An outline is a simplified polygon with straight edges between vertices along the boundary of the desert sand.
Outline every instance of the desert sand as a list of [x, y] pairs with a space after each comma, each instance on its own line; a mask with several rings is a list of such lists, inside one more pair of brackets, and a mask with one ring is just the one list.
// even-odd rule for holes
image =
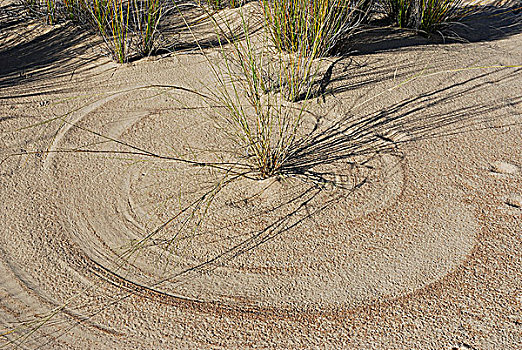
[[[176, 216], [180, 209], [206, 193], [222, 176], [219, 171], [127, 152], [139, 149], [156, 154], [212, 162], [238, 151], [214, 121], [213, 110], [195, 94], [167, 86], [184, 87], [201, 91], [215, 84], [210, 66], [199, 51], [189, 49], [119, 65], [100, 55], [100, 42], [65, 25], [54, 27], [21, 21], [7, 14], [20, 9], [6, 3], [1, 7], [0, 58], [0, 323], [2, 346], [35, 349], [233, 349], [237, 348], [420, 349], [522, 349], [522, 68], [522, 26], [519, 12], [478, 19], [461, 30], [468, 42], [436, 42], [408, 33], [389, 31], [386, 42], [362, 36], [351, 54], [336, 61], [324, 98], [311, 100], [304, 134], [318, 124], [318, 135], [324, 135], [338, 122], [348, 136], [337, 140], [356, 149], [362, 143], [367, 151], [328, 165], [329, 171], [346, 178], [346, 188], [323, 186], [293, 176], [261, 181], [241, 178], [224, 187], [210, 204], [197, 230], [188, 214]], [[130, 246], [168, 221], [140, 250], [120, 259]], [[363, 125], [370, 126], [363, 136], [356, 130]], [[219, 54], [209, 49], [208, 55], [219, 61]]]

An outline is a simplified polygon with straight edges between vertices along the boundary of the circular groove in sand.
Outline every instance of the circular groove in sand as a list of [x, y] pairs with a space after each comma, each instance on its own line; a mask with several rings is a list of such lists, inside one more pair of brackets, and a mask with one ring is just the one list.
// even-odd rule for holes
[[[180, 195], [187, 202], [193, 193], [202, 193], [198, 186], [212, 176], [175, 164], [158, 164], [154, 162], [132, 165], [125, 161], [100, 158], [94, 162], [83, 156], [65, 155], [54, 158], [56, 179], [65, 178], [79, 171], [74, 189], [61, 188], [71, 209], [67, 217], [70, 240], [109, 275], [112, 283], [118, 280], [130, 290], [145, 290], [149, 293], [188, 300], [195, 300], [240, 307], [299, 309], [352, 308], [377, 299], [397, 296], [414, 291], [440, 278], [458, 266], [472, 248], [476, 227], [475, 220], [466, 208], [456, 203], [447, 203], [443, 211], [421, 198], [409, 198], [423, 204], [423, 211], [407, 213], [418, 217], [409, 227], [384, 223], [388, 216], [395, 216], [405, 209], [396, 204], [406, 185], [404, 168], [392, 155], [379, 156], [375, 164], [371, 182], [358, 191], [325, 190], [316, 195], [300, 182], [291, 180], [253, 201], [243, 200], [251, 197], [257, 186], [244, 179], [235, 183], [221, 193], [205, 223], [195, 237], [182, 237], [178, 247], [167, 255], [164, 245], [176, 231], [169, 228], [121, 270], [117, 254], [132, 241], [136, 241], [166, 220], [178, 204], [172, 199]], [[233, 259], [222, 259], [211, 270], [193, 271], [159, 284], [164, 279], [221, 254], [284, 217], [302, 201], [308, 201], [313, 194], [315, 201], [278, 226], [281, 232], [272, 232], [273, 238]], [[118, 131], [123, 138], [142, 143], [150, 138], [147, 130], [161, 130], [153, 136], [167, 141], [178, 137], [169, 125], [170, 118], [147, 120], [138, 115]], [[456, 232], [439, 232], [441, 226], [458, 212], [463, 221], [453, 226]], [[86, 110], [77, 121], [84, 118], [94, 123], [103, 123], [95, 113], [100, 104]], [[335, 202], [301, 223], [300, 218], [329, 201]], [[270, 210], [270, 201], [275, 207], [289, 199], [288, 208], [275, 212]], [[73, 129], [68, 128], [55, 143], [57, 147]], [[118, 103], [124, 92], [104, 102]], [[150, 210], [162, 202], [162, 212]], [[282, 228], [297, 224], [290, 232]], [[59, 190], [65, 183], [58, 181]], [[168, 257], [171, 264], [165, 266]]]

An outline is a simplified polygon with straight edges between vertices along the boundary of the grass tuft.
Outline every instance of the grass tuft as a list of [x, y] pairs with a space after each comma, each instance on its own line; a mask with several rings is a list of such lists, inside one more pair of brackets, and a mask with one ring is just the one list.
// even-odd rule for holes
[[211, 7], [212, 9], [217, 10], [225, 8], [233, 8], [241, 6], [247, 1], [244, 0], [200, 0], [200, 5], [207, 5]]
[[274, 44], [281, 52], [296, 52], [305, 54], [310, 57], [314, 58], [326, 55], [332, 50], [341, 39], [353, 33], [368, 16], [373, 0], [261, 0], [265, 22]]
[[304, 107], [296, 107], [286, 102], [283, 95], [272, 91], [281, 84], [287, 64], [281, 57], [269, 49], [266, 36], [253, 36], [251, 31], [252, 24], [247, 13], [239, 9], [240, 28], [236, 30], [230, 22], [221, 23], [213, 16], [219, 41], [219, 46], [222, 62], [220, 66], [206, 55], [207, 60], [218, 83], [218, 89], [209, 89], [208, 94], [213, 97], [211, 103], [217, 103], [224, 107], [217, 117], [220, 129], [228, 133], [244, 153], [240, 158], [245, 158], [255, 177], [263, 179], [278, 175], [296, 142], [304, 111]]
[[396, 25], [402, 28], [410, 28], [428, 33], [434, 32], [449, 24], [450, 22], [459, 20], [468, 12], [463, 0], [383, 0], [382, 4], [387, 17]]
[[159, 26], [165, 12], [173, 6], [168, 1], [156, 0], [22, 0], [22, 4], [33, 14], [45, 18], [50, 25], [63, 21], [70, 20], [80, 26], [97, 33], [102, 37], [110, 54], [115, 61], [122, 63], [126, 62], [134, 55], [143, 57], [151, 54], [159, 47]]
[[320, 75], [321, 59], [332, 53], [341, 40], [347, 39], [357, 31], [361, 25], [369, 16], [373, 0], [260, 0], [263, 15], [264, 29], [276, 50], [279, 52], [280, 68], [278, 76], [280, 90], [288, 101], [297, 101], [317, 96], [317, 79]]

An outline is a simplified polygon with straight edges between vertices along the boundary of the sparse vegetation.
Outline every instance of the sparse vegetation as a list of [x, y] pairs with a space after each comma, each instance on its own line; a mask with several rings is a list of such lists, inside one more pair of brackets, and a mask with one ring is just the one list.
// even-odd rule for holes
[[463, 0], [383, 0], [382, 4], [386, 14], [390, 21], [402, 28], [410, 28], [428, 33], [436, 31], [445, 25], [452, 21], [456, 21], [463, 16], [465, 11]]
[[280, 51], [299, 53], [314, 58], [328, 54], [340, 40], [352, 34], [368, 16], [373, 0], [319, 0], [315, 1], [303, 0], [261, 0], [265, 23], [274, 44]]
[[245, 0], [200, 0], [200, 4], [205, 5], [207, 5], [216, 10], [221, 9], [228, 7], [234, 8], [243, 5], [245, 2]]
[[[263, 179], [279, 174], [297, 139], [298, 132], [305, 106], [293, 106], [285, 101], [285, 94], [280, 92], [283, 85], [288, 86], [298, 82], [288, 80], [292, 63], [285, 60], [276, 52], [270, 50], [267, 37], [262, 35], [253, 36], [251, 32], [252, 25], [247, 14], [240, 10], [239, 15], [241, 25], [236, 34], [231, 23], [213, 18], [219, 41], [219, 48], [222, 59], [221, 67], [203, 52], [218, 84], [218, 88], [209, 88], [207, 93], [212, 98], [207, 102], [216, 103], [225, 107], [218, 115], [218, 122], [222, 125], [221, 129], [230, 135], [236, 142], [239, 149], [246, 150], [246, 160], [256, 178]], [[299, 62], [310, 67], [312, 59], [308, 57], [306, 62]], [[304, 91], [305, 96], [309, 95], [311, 86], [308, 86], [308, 91]]]
[[[114, 274], [141, 250], [152, 247], [163, 249], [174, 256], [180, 240], [183, 243], [207, 234], [218, 244], [201, 254], [190, 246], [186, 250], [192, 250], [187, 263], [146, 286], [148, 279], [144, 278], [139, 287], [148, 293], [168, 280], [179, 279], [186, 272], [202, 270], [208, 265], [217, 265], [229, 258], [232, 259], [297, 227], [330, 205], [337, 205], [346, 199], [345, 194], [365, 184], [367, 178], [353, 178], [351, 172], [364, 167], [369, 173], [379, 166], [369, 160], [377, 154], [381, 155], [398, 146], [401, 142], [409, 142], [417, 136], [442, 137], [432, 131], [457, 126], [456, 121], [477, 109], [459, 111], [456, 116], [446, 114], [447, 111], [426, 116], [423, 110], [449, 99], [437, 95], [452, 89], [445, 86], [437, 94], [422, 94], [420, 99], [402, 100], [389, 112], [386, 104], [377, 104], [368, 115], [353, 117], [342, 114], [332, 125], [322, 124], [324, 113], [313, 120], [307, 134], [303, 130], [312, 100], [322, 91], [316, 88], [327, 58], [342, 40], [348, 40], [368, 18], [374, 0], [260, 0], [254, 4], [259, 7], [218, 11], [224, 8], [243, 5], [244, 1], [195, 0], [191, 4], [202, 5], [206, 15], [198, 17], [198, 21], [210, 21], [214, 26], [217, 43], [210, 53], [187, 23], [188, 31], [192, 33], [199, 49], [190, 59], [204, 57], [215, 79], [201, 81], [197, 88], [150, 85], [129, 88], [126, 92], [155, 89], [153, 96], [160, 96], [168, 109], [174, 104], [163, 96], [165, 90], [192, 94], [202, 98], [206, 106], [196, 105], [199, 114], [203, 109], [216, 121], [218, 128], [197, 135], [207, 136], [216, 130], [217, 146], [209, 151], [204, 143], [202, 152], [177, 152], [186, 145], [156, 145], [157, 133], [148, 134], [140, 141], [147, 146], [138, 146], [132, 143], [142, 133], [157, 131], [158, 120], [171, 127], [170, 114], [164, 120], [153, 116], [129, 118], [125, 124], [97, 131], [98, 124], [90, 122], [97, 117], [96, 106], [87, 112], [86, 121], [72, 122], [68, 110], [35, 125], [50, 124], [53, 120], [95, 137], [84, 140], [73, 135], [65, 146], [70, 148], [48, 148], [47, 152], [110, 155], [121, 158], [111, 160], [110, 165], [120, 161], [141, 165], [149, 159], [155, 162], [172, 162], [176, 166], [160, 170], [163, 173], [184, 167], [180, 182], [166, 181], [167, 195], [158, 197], [165, 202], [178, 202], [158, 209], [169, 214], [167, 218], [158, 216], [159, 224], [152, 219], [150, 226], [135, 225], [133, 214], [138, 218], [146, 216], [132, 211], [138, 203], [140, 210], [146, 210], [149, 202], [160, 201], [152, 197], [139, 201], [117, 202], [107, 216], [118, 237], [118, 223], [113, 218], [124, 212], [126, 223], [132, 224], [132, 239], [124, 236], [113, 245], [121, 244], [123, 240], [125, 247], [122, 252], [111, 247], [110, 258], [117, 254], [117, 263], [98, 274], [88, 293], [107, 282], [105, 272]], [[161, 37], [158, 28], [167, 11], [178, 6], [169, 0], [23, 0], [28, 9], [52, 25], [62, 21], [71, 21], [96, 32], [102, 37], [114, 61], [124, 63], [134, 56], [143, 57], [155, 53]], [[388, 16], [399, 26], [431, 33], [461, 15], [461, 0], [384, 0]], [[89, 313], [74, 304], [76, 295], [57, 305], [50, 313], [30, 318], [18, 328], [0, 332], [1, 337], [16, 347], [58, 315], [67, 312], [68, 317], [78, 317], [80, 324], [135, 293], [132, 271], [123, 276], [121, 286], [125, 292], [104, 302], [89, 299]], [[227, 203], [223, 213], [241, 213], [236, 220], [224, 220], [213, 226], [215, 203], [224, 198], [219, 196], [230, 189], [230, 184], [247, 179], [257, 196], [269, 186], [266, 181], [276, 183], [284, 177], [299, 177], [305, 180], [307, 189], [284, 200], [259, 209], [270, 200], [252, 201], [243, 193], [231, 197], [235, 202]], [[417, 79], [425, 79], [431, 74], [456, 73], [458, 69], [417, 74], [354, 104], [358, 107]], [[142, 171], [133, 174], [129, 171], [125, 189], [129, 194], [135, 187], [159, 192], [154, 182], [132, 183], [134, 175], [141, 180], [149, 175]], [[318, 199], [320, 205], [310, 205], [327, 184], [344, 195], [327, 199]], [[233, 159], [220, 148], [219, 137], [230, 137], [234, 141]], [[187, 189], [171, 185], [182, 183], [194, 173], [191, 169], [210, 173], [194, 180]], [[16, 153], [8, 155], [28, 158], [32, 155], [40, 157], [43, 152], [39, 149], [28, 152], [16, 143]], [[173, 129], [165, 128], [168, 142], [187, 130], [172, 122]], [[239, 233], [218, 236], [215, 229], [219, 225], [228, 230], [231, 225], [241, 226]], [[110, 103], [105, 110], [119, 113], [134, 109], [132, 104], [121, 112], [119, 105]], [[451, 92], [453, 97], [477, 88], [463, 84], [463, 89]], [[86, 230], [101, 231], [98, 240], [105, 245], [102, 224], [93, 228], [89, 226]], [[160, 251], [158, 260], [169, 268], [174, 265]], [[75, 228], [74, 218], [67, 217], [71, 226], [48, 225], [59, 229]], [[382, 196], [391, 196], [379, 188], [379, 206], [387, 205]], [[200, 128], [200, 120], [189, 116], [191, 127]], [[250, 224], [249, 218], [266, 215], [267, 219]], [[514, 99], [500, 102], [511, 107], [521, 103]], [[217, 13], [238, 15], [229, 22]], [[81, 110], [98, 97], [89, 96], [85, 105], [75, 110]], [[71, 330], [57, 321], [61, 333]], [[146, 270], [146, 276], [156, 277], [154, 269]], [[25, 316], [20, 310], [15, 319], [17, 322]], [[120, 136], [112, 136], [113, 130], [122, 129]], [[466, 67], [459, 70], [484, 69], [485, 67]], [[340, 97], [351, 102], [353, 94]], [[402, 192], [401, 184], [394, 184], [397, 192]], [[87, 259], [77, 259], [83, 268]], [[147, 76], [138, 83], [149, 84]], [[115, 121], [103, 119], [104, 126]], [[206, 160], [203, 152], [213, 153]], [[145, 106], [144, 115], [153, 107]], [[60, 338], [51, 333], [51, 341]], [[119, 92], [110, 92], [112, 98], [117, 96]], [[346, 221], [342, 211], [339, 220]], [[79, 238], [83, 231], [73, 232]], [[336, 237], [328, 231], [333, 243]], [[358, 239], [346, 240], [350, 245]], [[49, 237], [56, 241], [63, 236]], [[76, 195], [88, 197], [83, 191]], [[163, 70], [163, 66], [149, 66]], [[161, 299], [168, 294], [161, 291]], [[296, 181], [298, 187], [305, 182]], [[96, 265], [95, 273], [102, 269]], [[96, 163], [96, 170], [103, 167]], [[119, 180], [121, 173], [114, 173]], [[271, 271], [278, 271], [267, 264]], [[68, 294], [80, 294], [86, 290]], [[61, 163], [56, 163], [57, 170]]]
[[156, 0], [24, 0], [23, 3], [30, 12], [41, 17], [46, 17], [48, 24], [55, 24], [61, 21], [70, 20], [83, 27], [100, 35], [103, 39], [109, 52], [115, 61], [122, 63], [127, 62], [133, 55], [142, 56], [147, 56], [154, 52], [158, 47], [159, 34], [158, 29], [162, 16], [171, 6], [168, 1]]

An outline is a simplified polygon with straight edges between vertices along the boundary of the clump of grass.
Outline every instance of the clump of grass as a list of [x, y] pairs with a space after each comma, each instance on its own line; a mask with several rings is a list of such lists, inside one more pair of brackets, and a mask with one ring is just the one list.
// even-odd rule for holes
[[264, 27], [273, 45], [281, 56], [284, 62], [278, 75], [283, 93], [288, 101], [296, 101], [306, 99], [316, 95], [312, 87], [317, 84], [316, 79], [319, 75], [320, 63], [315, 60], [329, 55], [340, 41], [352, 35], [368, 17], [372, 6], [373, 0], [260, 0], [263, 15]]
[[[237, 149], [245, 150], [244, 155], [254, 177], [261, 179], [287, 175], [285, 165], [290, 161], [302, 135], [302, 123], [307, 112], [308, 99], [314, 95], [314, 84], [319, 74], [319, 64], [314, 59], [327, 53], [348, 27], [339, 24], [343, 15], [350, 13], [355, 15], [355, 9], [343, 8], [341, 12], [330, 11], [326, 4], [332, 2], [321, 0], [320, 4], [308, 2], [312, 10], [318, 12], [322, 4], [323, 18], [302, 17], [302, 26], [293, 29], [300, 30], [299, 37], [294, 37], [295, 44], [291, 49], [278, 44], [274, 31], [276, 27], [271, 16], [277, 14], [275, 5], [282, 6], [281, 0], [276, 0], [277, 4], [264, 1], [261, 3], [263, 14], [260, 22], [263, 30], [254, 35], [251, 28], [257, 27], [260, 23], [251, 23], [256, 17], [255, 12], [247, 14], [245, 9], [238, 10], [240, 26], [239, 30], [227, 19], [208, 13], [214, 22], [220, 45], [219, 49], [223, 62], [221, 66], [205, 55], [218, 83], [218, 88], [207, 89], [213, 105], [225, 106], [218, 112], [217, 119], [220, 129], [227, 133], [237, 143]], [[315, 19], [317, 26], [312, 35], [303, 21]], [[331, 25], [330, 16], [336, 16], [339, 26]], [[312, 15], [304, 8], [302, 14]], [[298, 104], [293, 103], [302, 100], [306, 101]], [[357, 22], [365, 16], [361, 14]]]
[[410, 28], [428, 33], [434, 32], [451, 22], [463, 17], [465, 12], [464, 3], [462, 0], [383, 0], [383, 7], [388, 18], [396, 25], [402, 28]]
[[164, 14], [170, 7], [166, 1], [158, 0], [23, 0], [23, 4], [34, 14], [47, 18], [48, 24], [55, 24], [60, 21], [71, 20], [80, 26], [97, 33], [103, 38], [107, 48], [114, 60], [121, 63], [127, 62], [132, 55], [147, 56], [154, 52], [159, 47], [159, 26]]
[[327, 55], [343, 37], [347, 36], [355, 31], [363, 20], [367, 18], [372, 4], [372, 0], [260, 0], [262, 5], [265, 23], [274, 44], [280, 51], [289, 52], [298, 52], [314, 58]]
[[164, 8], [162, 7], [161, 0], [134, 0], [134, 7], [135, 11], [133, 11], [135, 25], [138, 35], [137, 34], [138, 39], [137, 48], [142, 56], [149, 56], [156, 48], [158, 32], [158, 28]]
[[261, 179], [282, 175], [285, 163], [290, 157], [298, 139], [306, 104], [296, 105], [286, 101], [283, 94], [277, 91], [284, 78], [284, 72], [288, 70], [288, 61], [271, 48], [268, 37], [262, 32], [252, 33], [252, 27], [257, 27], [259, 23], [252, 23], [252, 19], [258, 19], [254, 12], [246, 12], [257, 8], [238, 9], [235, 18], [225, 17], [208, 13], [215, 26], [215, 31], [218, 39], [220, 58], [219, 63], [200, 48], [209, 65], [218, 86], [207, 88], [206, 95], [210, 97], [205, 100], [210, 106], [223, 106], [213, 110], [212, 117], [222, 132], [233, 140], [237, 149], [242, 151], [238, 155], [238, 162], [247, 166], [251, 177]]
[[463, 8], [463, 0], [424, 0], [424, 5], [421, 18], [420, 29], [427, 32], [431, 32], [441, 26], [446, 24], [451, 21], [457, 20], [464, 15]]
[[200, 0], [200, 4], [203, 5], [207, 5], [216, 10], [222, 9], [228, 7], [234, 8], [243, 5], [245, 2], [245, 0]]
[[[120, 63], [124, 63], [128, 60], [129, 54], [129, 28], [130, 12], [131, 6], [122, 0], [110, 0], [103, 4], [107, 7], [95, 8], [99, 15], [95, 17], [99, 31], [114, 59]], [[102, 3], [100, 2], [94, 0], [98, 3]]]

